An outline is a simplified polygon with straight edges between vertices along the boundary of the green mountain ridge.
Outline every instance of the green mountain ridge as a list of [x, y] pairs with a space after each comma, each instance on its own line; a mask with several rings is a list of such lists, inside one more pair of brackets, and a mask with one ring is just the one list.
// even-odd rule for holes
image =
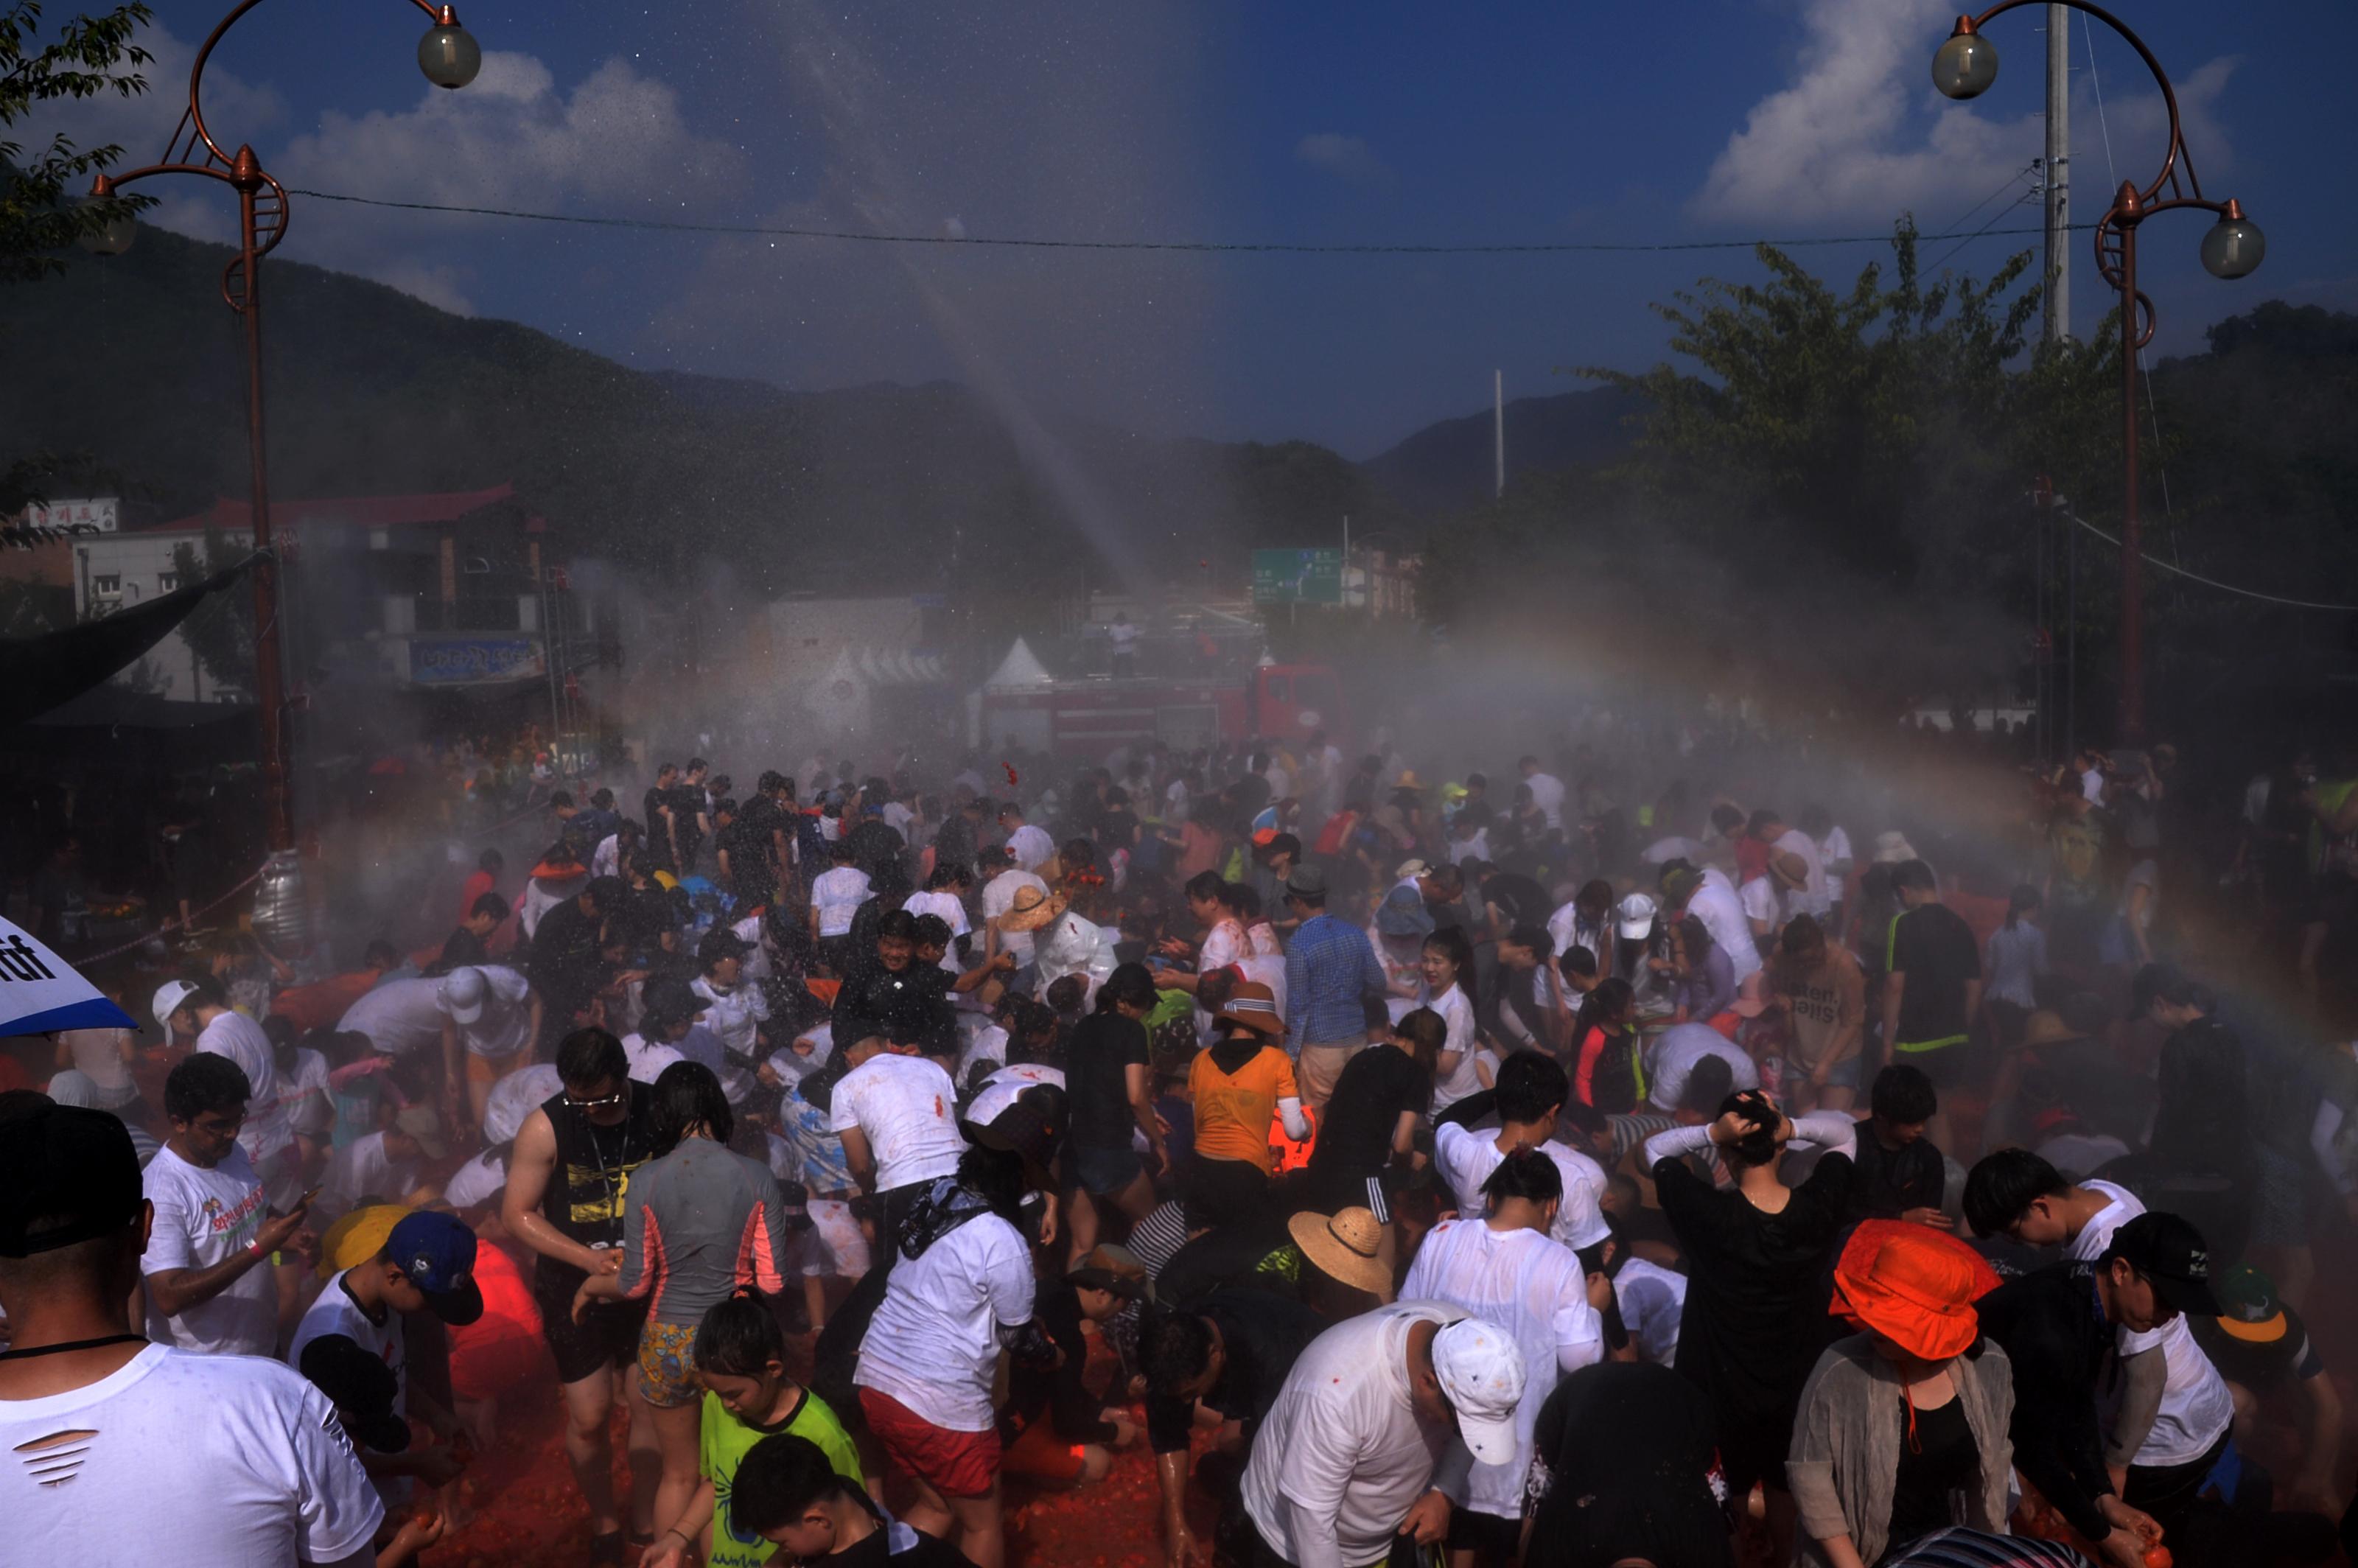
[[[1152, 582], [1206, 560], [1234, 579], [1252, 546], [1320, 544], [1339, 536], [1341, 516], [1422, 532], [1423, 524], [1362, 468], [1314, 444], [1157, 440], [1069, 420], [1054, 430], [1055, 453], [1027, 452], [981, 396], [949, 381], [805, 391], [676, 371], [639, 372], [515, 322], [455, 316], [373, 281], [275, 260], [264, 265], [265, 390], [272, 491], [289, 497], [468, 490], [510, 481], [576, 553], [601, 555], [667, 578], [717, 557], [757, 592], [778, 592], [817, 572], [913, 591], [959, 579], [1066, 592], [1123, 574]], [[43, 450], [79, 454], [152, 515], [179, 515], [247, 489], [242, 330], [217, 288], [228, 248], [148, 228], [123, 257], [75, 256], [59, 276], [0, 292], [0, 351], [19, 370], [0, 389], [0, 463]]]

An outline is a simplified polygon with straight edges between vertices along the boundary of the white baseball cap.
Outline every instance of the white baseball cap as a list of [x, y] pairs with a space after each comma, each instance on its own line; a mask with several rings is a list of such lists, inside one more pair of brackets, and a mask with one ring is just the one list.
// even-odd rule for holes
[[173, 1032], [170, 1018], [199, 988], [187, 980], [176, 979], [166, 982], [155, 992], [151, 1005], [151, 1012], [168, 1039]]
[[476, 1022], [482, 1015], [489, 989], [485, 977], [478, 968], [462, 967], [452, 970], [443, 981], [440, 996], [444, 1010], [456, 1023], [465, 1024]]
[[1509, 1334], [1486, 1321], [1470, 1317], [1444, 1325], [1434, 1336], [1431, 1353], [1437, 1378], [1456, 1415], [1459, 1433], [1476, 1461], [1503, 1465], [1514, 1460], [1518, 1445], [1516, 1415], [1526, 1380], [1523, 1361]]
[[1650, 896], [1641, 892], [1631, 892], [1621, 901], [1617, 908], [1618, 934], [1623, 940], [1643, 940], [1651, 933], [1658, 913], [1656, 902]]

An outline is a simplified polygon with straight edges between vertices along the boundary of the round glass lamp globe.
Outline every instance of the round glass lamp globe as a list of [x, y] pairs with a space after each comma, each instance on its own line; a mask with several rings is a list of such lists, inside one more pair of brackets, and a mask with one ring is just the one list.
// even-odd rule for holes
[[481, 50], [470, 33], [454, 23], [444, 23], [434, 26], [422, 38], [418, 49], [418, 60], [425, 76], [437, 86], [453, 90], [466, 86], [475, 79], [481, 66]]
[[2265, 257], [2266, 239], [2258, 226], [2245, 218], [2223, 219], [2209, 230], [2201, 242], [2201, 255], [2203, 266], [2215, 276], [2224, 279], [2238, 279], [2254, 272]]
[[1991, 86], [1997, 73], [1997, 54], [1986, 38], [1978, 33], [1953, 34], [1937, 51], [1931, 72], [1936, 88], [1945, 96], [1958, 101], [1976, 97]]

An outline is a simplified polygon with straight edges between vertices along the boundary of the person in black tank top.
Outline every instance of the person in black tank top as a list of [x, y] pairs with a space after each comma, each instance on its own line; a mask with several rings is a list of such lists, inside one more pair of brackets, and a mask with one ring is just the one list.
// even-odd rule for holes
[[[650, 1090], [628, 1078], [628, 1060], [619, 1040], [606, 1030], [584, 1027], [564, 1037], [555, 1063], [565, 1088], [527, 1117], [514, 1141], [502, 1217], [507, 1229], [537, 1254], [533, 1292], [565, 1392], [567, 1453], [591, 1514], [591, 1561], [620, 1564], [625, 1545], [611, 1484], [612, 1454], [607, 1422], [613, 1398], [612, 1371], [635, 1360], [647, 1302], [592, 1302], [575, 1320], [574, 1295], [592, 1270], [620, 1270], [626, 1195], [633, 1173], [652, 1158], [654, 1142]], [[651, 1517], [633, 1520], [642, 1539], [654, 1531]], [[642, 1487], [638, 1509], [652, 1513], [652, 1491]], [[642, 1393], [633, 1381], [634, 1412], [643, 1411]]]

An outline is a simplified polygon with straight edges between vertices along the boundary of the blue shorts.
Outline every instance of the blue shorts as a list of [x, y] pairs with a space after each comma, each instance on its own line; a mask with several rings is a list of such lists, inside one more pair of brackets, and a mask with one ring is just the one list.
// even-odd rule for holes
[[1122, 1192], [1144, 1172], [1142, 1158], [1130, 1146], [1108, 1149], [1074, 1146], [1074, 1170], [1079, 1185], [1094, 1195], [1109, 1196]]

